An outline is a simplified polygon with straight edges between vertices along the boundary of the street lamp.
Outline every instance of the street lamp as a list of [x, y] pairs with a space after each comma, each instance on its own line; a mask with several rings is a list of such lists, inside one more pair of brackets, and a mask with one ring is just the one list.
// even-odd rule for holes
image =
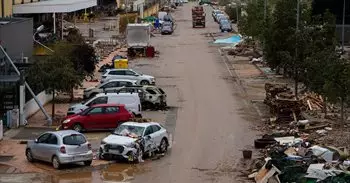
[[34, 42], [35, 42], [40, 45], [47, 49], [48, 50], [53, 53], [55, 51], [51, 49], [43, 44], [37, 40], [36, 41], [36, 37], [35, 39], [36, 35], [44, 29], [44, 25], [42, 25], [40, 26], [36, 29], [36, 31], [33, 36], [33, 38]]

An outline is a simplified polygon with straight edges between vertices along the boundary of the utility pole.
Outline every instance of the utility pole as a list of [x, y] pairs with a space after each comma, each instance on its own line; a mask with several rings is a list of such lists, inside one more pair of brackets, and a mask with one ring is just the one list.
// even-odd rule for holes
[[346, 6], [345, 8], [346, 4], [346, 0], [343, 0], [343, 10], [342, 25], [342, 52], [344, 52], [344, 48], [345, 34], [345, 12]]
[[[52, 119], [47, 113], [42, 104], [38, 99], [36, 95], [34, 93], [31, 88], [25, 80], [24, 82], [25, 86], [33, 97], [36, 102], [41, 110], [44, 114], [47, 119], [49, 127], [50, 126], [52, 125]], [[12, 60], [2, 46], [0, 44], [0, 48], [1, 50], [4, 54], [10, 63], [12, 67], [13, 67], [16, 73], [20, 76], [21, 76], [21, 74], [19, 70], [17, 68]]]
[[298, 42], [299, 24], [300, 14], [300, 0], [297, 0], [297, 8], [296, 25], [296, 38], [295, 51], [294, 68], [294, 73], [295, 77], [294, 75], [295, 81], [295, 96], [297, 100], [298, 98], [298, 68], [297, 66], [298, 52], [297, 46]]

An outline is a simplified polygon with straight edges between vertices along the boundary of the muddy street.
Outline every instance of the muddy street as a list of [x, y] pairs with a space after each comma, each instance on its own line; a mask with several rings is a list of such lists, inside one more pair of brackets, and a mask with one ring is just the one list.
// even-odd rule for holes
[[[229, 79], [231, 74], [219, 54], [218, 47], [209, 45], [213, 38], [205, 37], [204, 33], [219, 32], [218, 26], [211, 17], [211, 8], [207, 6], [206, 11], [207, 25], [205, 29], [199, 28], [193, 29], [191, 19], [191, 4], [186, 4], [177, 11], [174, 16], [177, 21], [177, 27], [173, 36], [157, 36], [152, 42], [161, 53], [159, 59], [155, 61], [157, 68], [153, 71], [155, 76], [164, 76], [157, 80], [159, 86], [173, 84], [176, 86], [167, 90], [176, 90], [176, 95], [172, 96], [175, 91], [169, 92], [169, 104], [178, 107], [176, 125], [167, 121], [168, 128], [174, 128], [174, 143], [170, 155], [160, 161], [152, 163], [150, 171], [137, 176], [134, 182], [230, 182], [234, 181], [240, 166], [241, 150], [252, 143], [255, 135], [249, 128], [250, 121], [245, 117], [252, 114], [243, 112], [248, 107], [239, 95], [240, 89]], [[151, 73], [152, 67], [149, 67]]]
[[[231, 65], [220, 56], [219, 46], [213, 44], [213, 36], [207, 36], [211, 33], [219, 33], [220, 29], [211, 16], [211, 6], [205, 6], [206, 14], [206, 28], [192, 28], [191, 9], [194, 3], [187, 3], [178, 8], [173, 14], [176, 24], [175, 32], [171, 35], [164, 35], [156, 34], [150, 41], [160, 53], [159, 57], [150, 59], [146, 58], [141, 58], [130, 60], [130, 67], [143, 73], [155, 76], [157, 84], [166, 91], [168, 103], [170, 107], [168, 111], [149, 111], [143, 116], [160, 121], [171, 134], [170, 148], [166, 156], [156, 160], [147, 160], [143, 163], [136, 165], [110, 162], [90, 167], [75, 166], [61, 170], [53, 170], [49, 164], [33, 164], [38, 168], [49, 174], [46, 180], [56, 183], [85, 182], [122, 182], [145, 183], [157, 182], [162, 183], [170, 182], [189, 183], [216, 182], [225, 183], [242, 182], [240, 175], [249, 163], [242, 160], [242, 150], [246, 148], [250, 149], [256, 134], [251, 128], [259, 119], [258, 115], [246, 99], [243, 90], [235, 81], [235, 74]], [[110, 132], [98, 133], [85, 133], [94, 149], [98, 149], [100, 142]], [[224, 37], [228, 37], [230, 33], [222, 33]], [[4, 174], [1, 180], [7, 180]]]

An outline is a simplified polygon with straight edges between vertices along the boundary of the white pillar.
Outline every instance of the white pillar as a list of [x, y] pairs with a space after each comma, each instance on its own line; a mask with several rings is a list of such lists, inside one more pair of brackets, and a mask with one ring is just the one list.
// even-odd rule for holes
[[144, 18], [143, 13], [144, 15], [144, 3], [142, 3], [140, 9], [140, 18], [143, 19]]
[[53, 24], [54, 34], [56, 34], [56, 16], [54, 11], [53, 16]]
[[23, 84], [24, 85], [20, 85], [19, 90], [19, 113], [20, 117], [19, 122], [20, 120], [20, 126], [26, 125], [25, 118], [24, 110], [25, 100], [25, 85]]

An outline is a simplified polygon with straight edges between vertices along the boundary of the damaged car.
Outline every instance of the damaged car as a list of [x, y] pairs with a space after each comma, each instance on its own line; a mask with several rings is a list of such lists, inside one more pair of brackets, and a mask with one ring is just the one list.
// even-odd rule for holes
[[135, 122], [125, 122], [116, 128], [114, 132], [102, 140], [99, 150], [99, 158], [102, 159], [112, 158], [115, 159], [122, 159], [126, 160], [130, 162], [138, 162], [142, 161], [142, 156], [154, 153], [164, 153], [168, 150], [169, 144], [169, 136], [167, 130], [162, 126], [158, 123], [154, 122], [141, 123]]
[[159, 87], [151, 85], [146, 85], [142, 86], [126, 86], [114, 89], [108, 90], [106, 90], [106, 92], [111, 93], [129, 93], [131, 92], [138, 93], [140, 98], [141, 104], [143, 109], [154, 109], [156, 110], [161, 109], [165, 109], [167, 106], [167, 96], [163, 89]]

